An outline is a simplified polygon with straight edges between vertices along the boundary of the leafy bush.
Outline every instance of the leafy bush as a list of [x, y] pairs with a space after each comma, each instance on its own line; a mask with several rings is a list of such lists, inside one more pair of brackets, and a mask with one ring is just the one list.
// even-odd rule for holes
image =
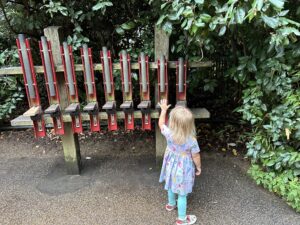
[[292, 170], [285, 170], [285, 171], [281, 173], [277, 173], [272, 171], [264, 171], [257, 165], [252, 165], [248, 172], [250, 176], [254, 179], [258, 185], [262, 185], [262, 186], [270, 191], [275, 193], [282, 197], [286, 200], [288, 204], [298, 212], [300, 212], [300, 193], [299, 178], [295, 176], [294, 175]]
[[[24, 96], [22, 89], [18, 84], [16, 78], [17, 77], [1, 77], [0, 75], [0, 100], [1, 98], [0, 105], [0, 121], [6, 118], [9, 118], [10, 114], [12, 114], [13, 110], [16, 108], [17, 102], [22, 101]], [[2, 65], [11, 64], [15, 64], [18, 59], [18, 55], [15, 48], [11, 50], [7, 49], [0, 53], [0, 66]]]
[[[248, 151], [247, 155], [251, 158], [254, 165], [249, 172], [257, 182], [261, 183], [271, 191], [277, 192], [286, 199], [295, 209], [299, 210], [299, 192], [300, 184], [298, 178], [300, 174], [300, 91], [299, 87], [300, 73], [299, 65], [300, 55], [299, 27], [300, 7], [295, 7], [295, 2], [291, 1], [287, 2], [283, 0], [267, 0], [239, 1], [235, 0], [221, 1], [188, 0], [176, 1], [165, 1], [160, 8], [160, 17], [156, 23], [166, 31], [180, 36], [174, 47], [178, 51], [189, 56], [198, 55], [202, 58], [225, 54], [229, 67], [226, 72], [226, 82], [230, 82], [231, 79], [239, 83], [241, 89], [237, 93], [242, 92], [241, 104], [235, 111], [242, 113], [242, 117], [252, 125], [253, 130], [248, 136], [249, 141], [246, 143]], [[215, 77], [207, 75], [205, 83], [212, 84], [211, 88], [203, 86], [208, 90], [212, 91], [222, 84], [215, 82]]]

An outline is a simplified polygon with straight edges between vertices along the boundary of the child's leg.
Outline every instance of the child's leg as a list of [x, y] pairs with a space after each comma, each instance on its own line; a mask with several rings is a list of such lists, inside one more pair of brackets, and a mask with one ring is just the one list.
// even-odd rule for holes
[[176, 205], [175, 192], [174, 194], [170, 188], [168, 191], [168, 204], [171, 206], [175, 206]]
[[178, 195], [178, 201], [177, 205], [178, 209], [178, 217], [180, 220], [184, 220], [186, 219], [186, 215], [187, 201], [187, 195]]

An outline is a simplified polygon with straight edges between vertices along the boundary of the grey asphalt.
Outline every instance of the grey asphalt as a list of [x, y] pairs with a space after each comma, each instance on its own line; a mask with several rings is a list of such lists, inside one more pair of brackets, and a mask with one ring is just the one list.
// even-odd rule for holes
[[[133, 225], [162, 225], [175, 224], [176, 212], [166, 212], [163, 207], [166, 202], [166, 193], [163, 189], [163, 185], [158, 183], [159, 171], [155, 169], [154, 152], [154, 143], [152, 139], [149, 142], [131, 139], [127, 151], [123, 149], [120, 153], [116, 138], [95, 143], [93, 136], [84, 138], [86, 142], [95, 144], [82, 144], [82, 155], [84, 167], [81, 175], [67, 175], [65, 170], [62, 151], [58, 144], [53, 147], [46, 147], [47, 143], [41, 143], [32, 139], [28, 139], [26, 135], [17, 138], [15, 133], [0, 133], [0, 224], [44, 224], [68, 224]], [[202, 153], [203, 175], [196, 180], [193, 194], [188, 197], [188, 212], [198, 216], [198, 224], [209, 225], [240, 225], [262, 225], [272, 224], [300, 225], [300, 215], [295, 212], [280, 198], [258, 186], [245, 174], [249, 163], [239, 158], [224, 156], [220, 153], [207, 153]]]

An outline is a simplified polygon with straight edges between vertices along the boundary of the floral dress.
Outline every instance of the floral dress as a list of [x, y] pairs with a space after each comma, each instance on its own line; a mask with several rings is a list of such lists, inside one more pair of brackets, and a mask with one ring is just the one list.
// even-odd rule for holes
[[173, 193], [176, 193], [181, 195], [185, 195], [192, 192], [193, 187], [195, 178], [195, 167], [192, 158], [192, 154], [200, 152], [200, 149], [197, 142], [196, 138], [188, 138], [187, 142], [183, 144], [179, 145], [174, 143], [171, 136], [171, 132], [169, 128], [165, 124], [161, 130], [167, 141], [167, 147], [164, 156], [159, 182], [165, 181], [165, 190], [171, 189]]

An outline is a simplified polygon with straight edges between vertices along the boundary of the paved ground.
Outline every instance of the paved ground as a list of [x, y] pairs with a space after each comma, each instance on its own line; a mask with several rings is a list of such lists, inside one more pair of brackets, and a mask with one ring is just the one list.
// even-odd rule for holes
[[[128, 134], [110, 135], [108, 139], [101, 135], [94, 135], [81, 138], [84, 169], [81, 176], [67, 176], [65, 171], [61, 148], [57, 140], [34, 141], [31, 131], [17, 133], [13, 132], [0, 133], [0, 224], [65, 224], [134, 225], [163, 225], [174, 224], [177, 212], [164, 212], [164, 205], [166, 201], [166, 193], [158, 182], [159, 172], [154, 169], [154, 144], [152, 134], [140, 134], [141, 138], [133, 137]], [[300, 215], [296, 213], [279, 198], [257, 186], [245, 173], [248, 163], [240, 159], [216, 153], [203, 153], [203, 175], [196, 181], [195, 190], [188, 200], [188, 212], [195, 214], [199, 217], [199, 224], [208, 225], [236, 225], [240, 224], [247, 225], [283, 224], [292, 225], [300, 224]]]

